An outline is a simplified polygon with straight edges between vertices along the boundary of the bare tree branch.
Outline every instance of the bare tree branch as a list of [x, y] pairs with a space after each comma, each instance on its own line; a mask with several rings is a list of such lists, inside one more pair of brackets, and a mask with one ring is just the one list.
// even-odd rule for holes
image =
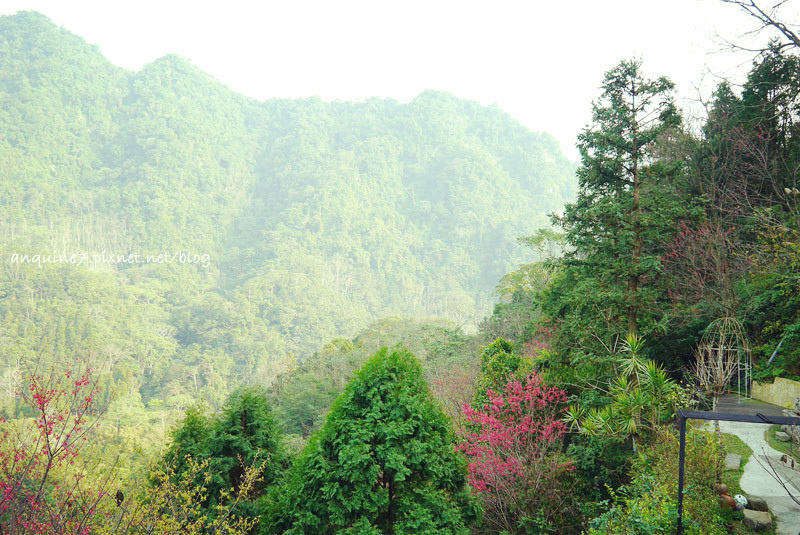
[[766, 452], [762, 449], [763, 456], [767, 463], [768, 469], [756, 455], [755, 458], [759, 465], [772, 477], [777, 481], [786, 492], [789, 497], [797, 504], [800, 505], [800, 496], [796, 495], [793, 491], [788, 488], [787, 484], [779, 474]]
[[[757, 4], [755, 0], [720, 0], [724, 3], [736, 6], [749, 15], [759, 21], [760, 27], [747, 34], [756, 34], [767, 28], [772, 28], [778, 31], [787, 41], [778, 45], [782, 48], [795, 47], [800, 48], [800, 37], [786, 23], [782, 22], [777, 19], [777, 12], [782, 5], [786, 3], [786, 0], [782, 0], [774, 3], [770, 8], [763, 8]], [[737, 45], [730, 43], [735, 47], [742, 50], [749, 50]], [[764, 51], [763, 50], [750, 50], [757, 52]]]

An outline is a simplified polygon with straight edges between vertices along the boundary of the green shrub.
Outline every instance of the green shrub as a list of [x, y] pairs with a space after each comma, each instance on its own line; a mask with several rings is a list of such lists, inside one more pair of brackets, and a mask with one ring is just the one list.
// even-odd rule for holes
[[[631, 469], [631, 483], [622, 487], [617, 493], [611, 492], [614, 501], [610, 509], [592, 521], [589, 535], [627, 535], [674, 534], [676, 529], [679, 444], [678, 439], [673, 431], [662, 428], [657, 431], [656, 440], [635, 459]], [[683, 522], [685, 535], [722, 535], [726, 533], [723, 512], [719, 505], [713, 486], [716, 480], [716, 464], [722, 454], [713, 437], [708, 434], [690, 431], [687, 437], [686, 454]]]

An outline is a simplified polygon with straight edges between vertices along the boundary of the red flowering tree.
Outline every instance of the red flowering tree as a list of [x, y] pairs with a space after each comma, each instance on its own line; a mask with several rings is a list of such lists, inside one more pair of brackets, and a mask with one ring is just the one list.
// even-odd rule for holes
[[538, 374], [532, 373], [523, 381], [513, 380], [507, 383], [501, 393], [487, 391], [488, 401], [479, 411], [468, 405], [464, 406], [465, 419], [471, 424], [471, 431], [464, 434], [464, 441], [458, 446], [470, 460], [468, 471], [469, 483], [480, 496], [484, 505], [484, 519], [489, 532], [516, 534], [535, 532], [544, 533], [552, 532], [567, 533], [565, 527], [575, 523], [572, 518], [574, 510], [566, 480], [572, 470], [570, 464], [559, 457], [566, 426], [560, 419], [567, 394], [561, 389], [545, 385]]
[[743, 246], [737, 238], [734, 227], [723, 228], [719, 222], [706, 221], [692, 228], [682, 223], [662, 260], [667, 272], [672, 278], [673, 290], [669, 293], [673, 301], [694, 307], [695, 313], [699, 313], [697, 306], [702, 305], [707, 315], [713, 319], [733, 316], [740, 306], [740, 300], [736, 292], [736, 282], [748, 270], [748, 260]]
[[207, 461], [187, 460], [188, 469], [177, 475], [173, 466], [148, 472], [125, 491], [109, 492], [115, 477], [114, 470], [99, 471], [99, 462], [93, 462], [84, 448], [103, 411], [94, 404], [98, 388], [90, 368], [76, 359], [75, 370], [45, 375], [32, 374], [18, 395], [22, 400], [21, 418], [9, 422], [0, 417], [0, 535], [200, 535], [211, 533], [242, 535], [252, 532], [256, 520], [243, 518], [234, 513], [260, 481], [263, 465], [244, 466], [238, 489], [225, 489], [219, 493], [228, 497], [227, 504], [216, 506], [216, 518], [210, 519], [204, 509], [209, 497], [206, 487], [195, 484], [200, 475], [207, 481], [210, 476]]
[[93, 398], [97, 392], [97, 384], [90, 378], [91, 369], [84, 367], [76, 372], [52, 373], [48, 376], [32, 375], [20, 394], [33, 420], [0, 421], [0, 534], [89, 534], [91, 519], [104, 492], [90, 489], [85, 483], [86, 470], [78, 453], [97, 417], [92, 411]]
[[552, 348], [553, 329], [548, 327], [540, 327], [531, 339], [523, 345], [522, 355], [527, 357], [534, 358], [541, 357], [541, 356], [550, 352]]

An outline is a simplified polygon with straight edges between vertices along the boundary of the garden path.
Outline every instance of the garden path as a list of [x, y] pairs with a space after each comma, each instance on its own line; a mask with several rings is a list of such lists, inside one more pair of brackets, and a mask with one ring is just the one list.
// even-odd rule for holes
[[[770, 447], [765, 438], [765, 433], [769, 426], [765, 424], [758, 424], [722, 421], [720, 425], [722, 432], [736, 435], [752, 449], [753, 453], [745, 467], [740, 483], [742, 490], [747, 494], [765, 499], [777, 520], [776, 535], [800, 535], [800, 506], [787, 493], [787, 489], [800, 501], [800, 473], [783, 466], [780, 461], [781, 453]], [[760, 413], [769, 416], [782, 415], [782, 408], [750, 400], [742, 401], [732, 395], [720, 401], [719, 411], [752, 414]], [[770, 466], [775, 468], [778, 474], [786, 484], [786, 490], [771, 474]]]

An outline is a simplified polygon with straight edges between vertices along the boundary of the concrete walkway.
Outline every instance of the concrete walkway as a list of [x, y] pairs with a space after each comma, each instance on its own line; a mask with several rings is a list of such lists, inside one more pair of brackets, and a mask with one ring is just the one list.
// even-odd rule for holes
[[743, 399], [736, 395], [728, 394], [720, 397], [718, 401], [717, 411], [722, 412], [753, 415], [762, 414], [768, 417], [773, 416], [783, 416], [783, 408], [778, 406], [753, 399]]
[[753, 453], [745, 467], [740, 483], [741, 488], [746, 494], [764, 498], [777, 520], [776, 535], [800, 535], [800, 506], [789, 497], [787, 492], [770, 473], [770, 465], [774, 467], [793, 495], [800, 499], [800, 474], [783, 466], [780, 461], [781, 453], [771, 448], [765, 440], [765, 433], [768, 429], [769, 425], [721, 421], [720, 426], [722, 432], [736, 435], [752, 449]]

